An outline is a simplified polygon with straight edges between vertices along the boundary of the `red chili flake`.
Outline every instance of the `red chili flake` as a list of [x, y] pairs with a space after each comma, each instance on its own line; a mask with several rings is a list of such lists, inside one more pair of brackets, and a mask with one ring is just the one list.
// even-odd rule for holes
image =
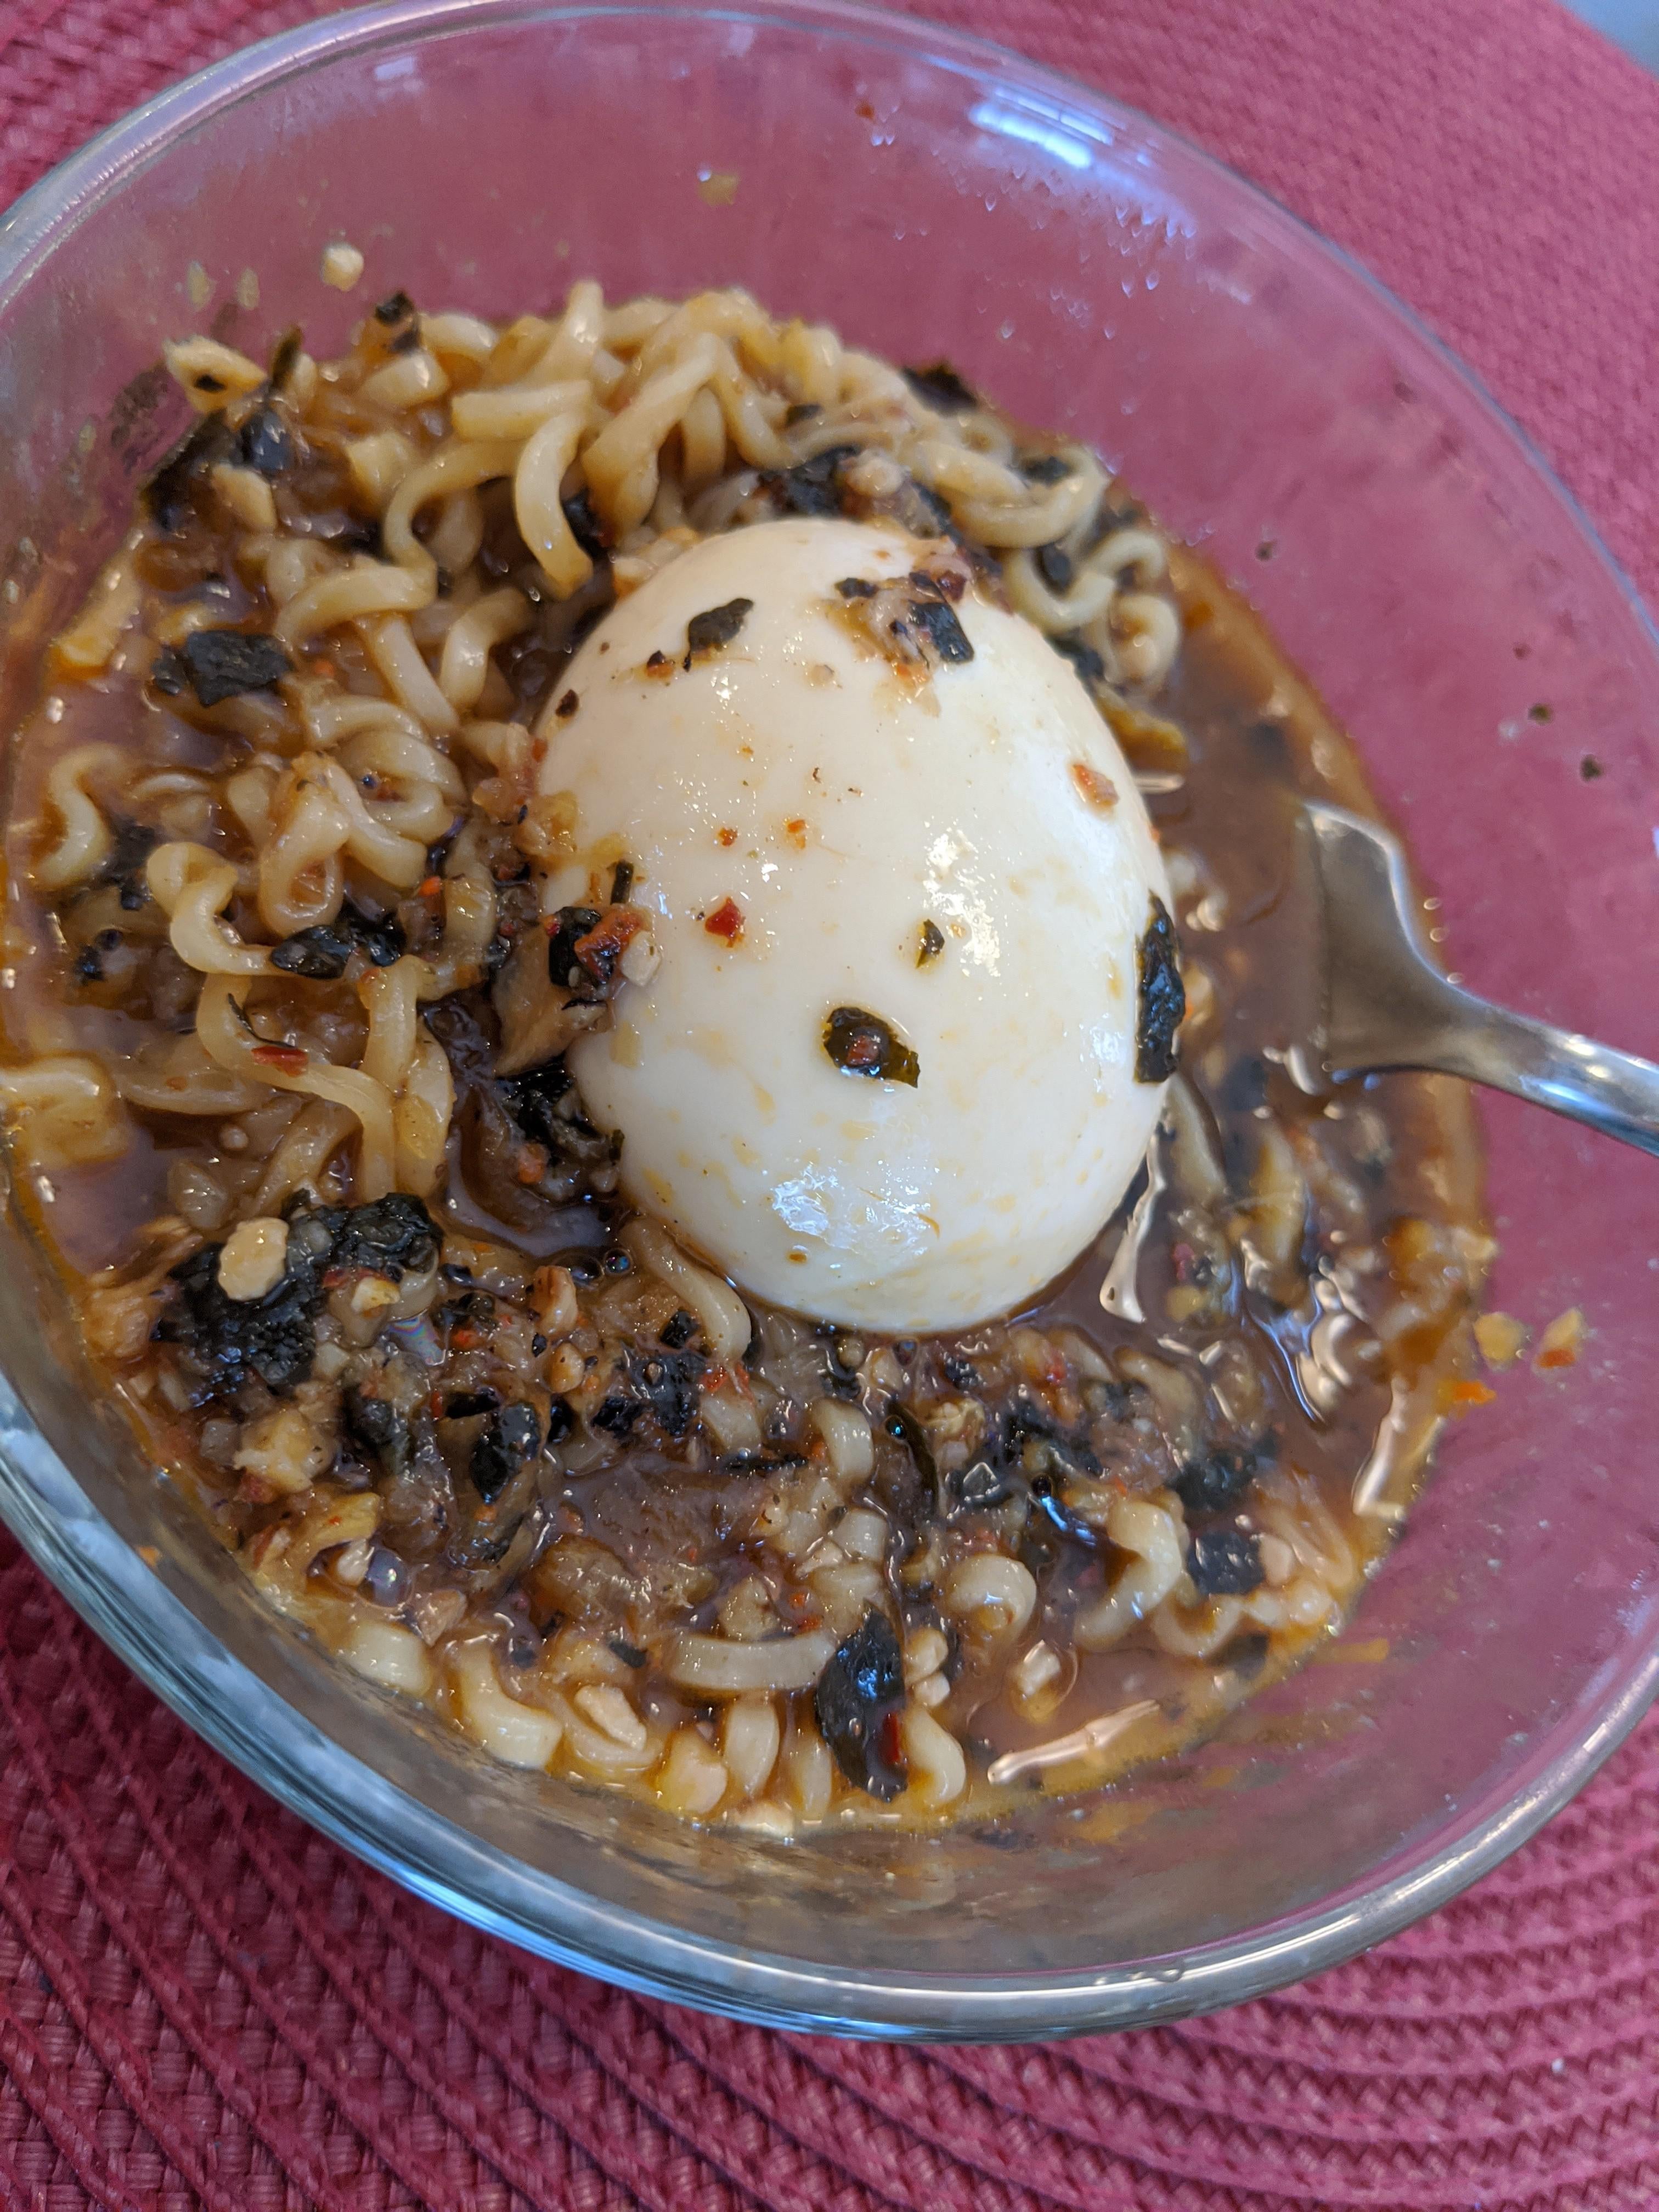
[[434, 1419], [442, 1418], [445, 1403], [444, 1393], [434, 1389], [428, 1395], [428, 1411]]
[[1075, 760], [1072, 764], [1072, 775], [1081, 795], [1088, 804], [1103, 811], [1116, 806], [1118, 797], [1116, 787], [1109, 777], [1086, 763]]
[[729, 848], [735, 843], [738, 833], [735, 829], [723, 827], [716, 831], [717, 842], [723, 848]]
[[476, 1347], [483, 1340], [478, 1332], [469, 1327], [464, 1325], [453, 1330], [450, 1338], [451, 1349], [465, 1350]]
[[442, 878], [437, 875], [429, 875], [422, 880], [417, 888], [416, 896], [422, 898], [433, 898], [439, 896], [442, 889]]
[[719, 908], [707, 916], [703, 925], [706, 932], [734, 945], [742, 939], [744, 918], [740, 908], [733, 899], [728, 896]]
[[538, 1182], [547, 1168], [550, 1156], [544, 1147], [536, 1143], [527, 1143], [520, 1149], [514, 1169], [515, 1179], [522, 1185], [530, 1186]]
[[785, 822], [785, 830], [792, 844], [798, 849], [805, 849], [806, 843], [806, 823], [804, 817], [793, 817]]
[[882, 1756], [889, 1765], [903, 1770], [904, 1757], [900, 1711], [896, 1709], [889, 1711], [883, 1718], [880, 1729], [880, 1748]]
[[1449, 1407], [1453, 1413], [1460, 1416], [1472, 1409], [1496, 1402], [1497, 1392], [1477, 1380], [1464, 1380], [1451, 1385], [1447, 1394]]
[[251, 1057], [257, 1063], [294, 1076], [303, 1073], [308, 1065], [308, 1055], [303, 1049], [282, 1043], [263, 1043], [253, 1048]]

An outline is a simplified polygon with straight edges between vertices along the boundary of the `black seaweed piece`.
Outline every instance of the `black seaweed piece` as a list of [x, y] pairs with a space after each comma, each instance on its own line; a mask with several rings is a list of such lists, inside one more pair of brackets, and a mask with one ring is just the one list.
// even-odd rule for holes
[[786, 1471], [808, 1463], [805, 1454], [787, 1450], [776, 1452], [757, 1451], [741, 1451], [726, 1455], [720, 1462], [720, 1471], [726, 1475], [755, 1476]]
[[112, 884], [118, 887], [118, 903], [125, 911], [137, 911], [149, 898], [143, 866], [151, 851], [161, 840], [158, 830], [125, 817], [111, 816], [110, 820], [113, 840], [111, 850], [94, 879], [101, 884]]
[[637, 1356], [630, 1361], [630, 1381], [667, 1434], [677, 1439], [684, 1435], [697, 1414], [701, 1378], [708, 1362], [701, 1353], [688, 1351], [669, 1352]]
[[349, 902], [343, 906], [335, 927], [346, 927], [372, 965], [388, 968], [402, 957], [406, 948], [404, 933], [394, 915], [388, 915], [376, 921]]
[[1062, 481], [1075, 473], [1074, 464], [1064, 456], [1057, 454], [1024, 456], [1018, 464], [1022, 474], [1032, 483], [1048, 485]]
[[162, 460], [143, 487], [142, 495], [158, 528], [169, 535], [178, 531], [192, 514], [192, 486], [210, 466], [229, 457], [234, 447], [234, 436], [218, 413], [201, 418]]
[[1188, 1514], [1201, 1515], [1230, 1512], [1237, 1506], [1256, 1476], [1260, 1463], [1256, 1452], [1234, 1446], [1218, 1446], [1200, 1459], [1188, 1462], [1177, 1474], [1171, 1486]]
[[278, 340], [272, 352], [268, 380], [271, 391], [280, 392], [285, 386], [298, 360], [302, 349], [303, 337], [301, 329], [295, 325], [285, 331]]
[[945, 948], [945, 941], [944, 934], [931, 919], [925, 919], [921, 925], [916, 964], [920, 968], [927, 964], [936, 958]]
[[611, 542], [593, 507], [589, 492], [584, 489], [562, 501], [564, 516], [579, 546], [597, 563], [607, 557]]
[[1157, 895], [1151, 896], [1152, 917], [1137, 948], [1138, 994], [1135, 1078], [1141, 1083], [1163, 1083], [1174, 1074], [1177, 1063], [1176, 1039], [1187, 1007], [1179, 969], [1179, 947], [1173, 922]]
[[897, 1718], [905, 1699], [901, 1656], [894, 1630], [884, 1615], [872, 1609], [830, 1658], [816, 1687], [814, 1704], [819, 1727], [842, 1771], [854, 1786], [883, 1801], [890, 1801], [904, 1788], [908, 1775], [897, 1739]]
[[1049, 636], [1048, 641], [1054, 650], [1071, 661], [1085, 684], [1103, 684], [1106, 677], [1105, 663], [1098, 651], [1074, 633]]
[[819, 403], [793, 403], [787, 408], [784, 420], [786, 428], [793, 428], [818, 416], [823, 410]]
[[545, 1444], [550, 1449], [569, 1436], [575, 1426], [575, 1416], [564, 1399], [556, 1397], [550, 1401], [546, 1428]]
[[413, 302], [405, 291], [399, 289], [377, 304], [373, 311], [375, 320], [388, 326], [396, 325], [414, 315], [416, 311]]
[[165, 696], [178, 696], [184, 691], [189, 680], [186, 668], [177, 650], [172, 647], [164, 647], [156, 654], [150, 666], [149, 681], [153, 689]]
[[620, 1438], [628, 1435], [647, 1410], [645, 1402], [638, 1398], [614, 1393], [607, 1396], [590, 1418], [592, 1427]]
[[1015, 1494], [1016, 1486], [1004, 1472], [981, 1458], [951, 1477], [950, 1488], [959, 1504], [970, 1510], [984, 1510], [1000, 1504]]
[[341, 1268], [362, 1268], [397, 1283], [406, 1271], [420, 1272], [436, 1261], [440, 1233], [424, 1204], [418, 1198], [396, 1192], [345, 1212], [334, 1241], [332, 1264]]
[[1200, 1595], [1243, 1595], [1260, 1587], [1265, 1578], [1256, 1535], [1231, 1527], [1201, 1528], [1192, 1534], [1186, 1571]]
[[980, 1372], [972, 1361], [960, 1353], [947, 1352], [940, 1354], [939, 1365], [947, 1380], [957, 1389], [966, 1391], [978, 1389], [981, 1382]]
[[729, 644], [738, 635], [754, 603], [750, 598], [739, 597], [698, 614], [689, 620], [687, 629], [687, 649], [684, 665], [689, 669], [695, 659]]
[[469, 1470], [474, 1487], [486, 1504], [494, 1502], [526, 1462], [538, 1455], [542, 1449], [542, 1426], [534, 1407], [526, 1403], [510, 1403], [492, 1414], [474, 1442]]
[[275, 946], [269, 956], [272, 967], [313, 980], [335, 980], [343, 974], [354, 945], [349, 933], [334, 924], [318, 924], [289, 936]]
[[927, 637], [939, 658], [946, 664], [960, 665], [974, 660], [974, 649], [951, 606], [942, 599], [910, 600], [907, 611], [908, 619]]
[[[201, 706], [210, 708], [228, 698], [270, 689], [292, 671], [292, 660], [277, 640], [267, 635], [228, 629], [204, 629], [191, 633], [176, 651]], [[152, 671], [153, 678], [161, 689], [161, 678]], [[164, 655], [158, 657], [156, 667], [159, 671]]]
[[458, 1391], [449, 1394], [444, 1401], [444, 1418], [447, 1419], [463, 1419], [494, 1412], [501, 1404], [500, 1393], [492, 1388], [486, 1386], [480, 1389]]
[[232, 1300], [218, 1283], [221, 1243], [209, 1243], [171, 1271], [169, 1279], [177, 1286], [173, 1302], [156, 1325], [155, 1338], [183, 1346], [200, 1368], [209, 1393], [230, 1395], [255, 1376], [277, 1395], [287, 1395], [309, 1375], [315, 1352], [315, 1317], [324, 1296], [321, 1279], [328, 1253], [332, 1214], [310, 1216], [311, 1235], [295, 1235], [292, 1221], [283, 1275], [261, 1299]]
[[621, 860], [616, 863], [613, 872], [609, 900], [612, 905], [620, 905], [626, 902], [631, 891], [635, 873], [634, 864], [627, 860]]
[[938, 1471], [925, 1429], [915, 1415], [896, 1400], [890, 1400], [884, 1423], [887, 1434], [904, 1444], [924, 1482], [937, 1492]]
[[647, 1663], [647, 1652], [617, 1637], [607, 1639], [607, 1648], [626, 1665], [637, 1671]]
[[295, 452], [293, 438], [280, 413], [266, 404], [257, 409], [245, 420], [237, 435], [237, 453], [242, 463], [269, 479], [285, 473], [293, 465]]
[[874, 596], [879, 586], [872, 580], [850, 576], [838, 580], [836, 586], [836, 592], [842, 599], [848, 601], [865, 599]]
[[825, 516], [837, 514], [842, 509], [838, 474], [843, 463], [856, 457], [860, 449], [852, 443], [832, 446], [785, 471], [763, 473], [759, 484], [794, 514], [810, 516]]
[[1071, 556], [1058, 544], [1048, 544], [1038, 548], [1035, 556], [1036, 565], [1044, 580], [1054, 592], [1060, 592], [1067, 590], [1074, 580], [1074, 565]]
[[577, 958], [575, 948], [578, 941], [597, 927], [601, 917], [598, 909], [567, 906], [559, 909], [556, 917], [556, 927], [548, 939], [548, 973], [554, 988], [567, 991], [578, 1001], [591, 1002], [600, 995], [590, 974]]
[[978, 395], [948, 362], [942, 360], [929, 366], [902, 368], [902, 373], [909, 386], [923, 402], [941, 413], [960, 413], [975, 409], [981, 404]]
[[888, 1023], [860, 1008], [843, 1006], [832, 1010], [823, 1030], [823, 1043], [827, 1054], [841, 1071], [862, 1078], [892, 1080], [913, 1088], [919, 1087], [919, 1060], [914, 1050], [899, 1039]]
[[410, 1443], [408, 1424], [396, 1407], [386, 1400], [365, 1395], [359, 1389], [350, 1387], [343, 1395], [342, 1410], [344, 1426], [351, 1440], [380, 1462], [393, 1474], [400, 1472], [407, 1459]]
[[497, 1087], [504, 1106], [526, 1135], [557, 1154], [574, 1125], [556, 1111], [558, 1103], [571, 1089], [572, 1079], [561, 1057], [514, 1078], [501, 1079]]
[[678, 1350], [684, 1346], [697, 1332], [700, 1325], [696, 1317], [690, 1310], [682, 1308], [670, 1317], [659, 1332], [659, 1341], [672, 1350]]

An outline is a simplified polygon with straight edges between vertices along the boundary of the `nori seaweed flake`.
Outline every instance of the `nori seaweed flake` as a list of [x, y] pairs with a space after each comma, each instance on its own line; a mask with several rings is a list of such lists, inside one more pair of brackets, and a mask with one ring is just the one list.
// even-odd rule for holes
[[295, 457], [294, 441], [286, 422], [275, 409], [267, 405], [258, 408], [245, 420], [237, 436], [237, 452], [242, 464], [269, 479], [281, 476], [292, 466]]
[[610, 548], [610, 540], [594, 509], [589, 492], [584, 489], [562, 501], [564, 516], [579, 546], [597, 563], [607, 557]]
[[348, 902], [332, 922], [314, 925], [290, 935], [274, 947], [270, 956], [273, 967], [312, 980], [335, 980], [343, 973], [354, 950], [361, 949], [372, 966], [386, 967], [394, 964], [405, 950], [404, 934], [394, 917], [375, 922]]
[[1160, 898], [1151, 896], [1152, 917], [1137, 948], [1138, 1000], [1135, 1078], [1142, 1083], [1164, 1083], [1174, 1074], [1177, 1062], [1176, 1037], [1187, 1008], [1178, 964], [1179, 946], [1173, 924]]
[[684, 665], [689, 670], [695, 659], [730, 644], [738, 635], [755, 603], [750, 598], [738, 597], [722, 605], [703, 611], [691, 617], [687, 627], [687, 649]]
[[1186, 1569], [1200, 1596], [1243, 1595], [1260, 1587], [1265, 1577], [1256, 1535], [1235, 1528], [1223, 1527], [1197, 1530], [1192, 1536]]
[[568, 991], [580, 1000], [591, 1000], [594, 994], [593, 980], [577, 957], [577, 944], [598, 927], [601, 917], [598, 909], [567, 906], [556, 911], [556, 926], [549, 938], [548, 963], [550, 981], [555, 988]]
[[696, 1316], [688, 1310], [683, 1308], [677, 1310], [663, 1326], [659, 1334], [659, 1341], [672, 1351], [683, 1348], [699, 1330], [700, 1325]]
[[1025, 456], [1017, 465], [1028, 481], [1036, 484], [1050, 485], [1064, 480], [1075, 473], [1075, 465], [1065, 456], [1058, 454]]
[[946, 940], [943, 933], [931, 919], [925, 919], [921, 926], [915, 965], [919, 968], [925, 967], [936, 959], [945, 948]]
[[1087, 685], [1103, 683], [1107, 675], [1103, 656], [1076, 632], [1049, 636], [1048, 641], [1054, 650], [1071, 661], [1081, 679]]
[[203, 417], [166, 456], [145, 484], [143, 495], [159, 529], [170, 535], [179, 531], [192, 512], [191, 491], [195, 483], [214, 464], [228, 457], [234, 447], [233, 435], [219, 413]]
[[[191, 633], [176, 650], [175, 661], [182, 665], [200, 705], [209, 708], [233, 696], [271, 689], [292, 670], [292, 661], [274, 636], [229, 629], [203, 629]], [[151, 677], [159, 689], [166, 689], [162, 664], [168, 656], [159, 656]]]
[[1069, 588], [1074, 579], [1074, 565], [1071, 556], [1060, 544], [1052, 543], [1038, 547], [1035, 557], [1036, 565], [1044, 580], [1054, 592], [1062, 592]]
[[854, 1785], [884, 1802], [902, 1791], [908, 1778], [896, 1727], [905, 1697], [902, 1662], [896, 1633], [884, 1614], [872, 1609], [854, 1632], [844, 1640], [827, 1664], [816, 1688], [814, 1704], [819, 1727], [842, 1772]]
[[1183, 1466], [1171, 1485], [1188, 1515], [1216, 1514], [1231, 1510], [1238, 1504], [1255, 1477], [1260, 1462], [1256, 1452], [1235, 1446], [1219, 1446]]
[[406, 292], [400, 289], [377, 304], [373, 312], [375, 319], [386, 326], [395, 325], [416, 313], [414, 304]]
[[633, 863], [625, 860], [616, 862], [613, 871], [609, 902], [613, 905], [625, 904], [632, 890], [635, 871]]
[[786, 471], [763, 473], [760, 485], [793, 513], [811, 516], [830, 516], [842, 511], [838, 475], [843, 463], [857, 457], [860, 448], [851, 443], [831, 446]]
[[951, 365], [942, 360], [929, 366], [902, 368], [902, 376], [918, 398], [938, 412], [957, 413], [973, 410], [981, 405], [980, 397]]
[[469, 1470], [474, 1487], [486, 1504], [494, 1502], [525, 1463], [540, 1455], [543, 1440], [541, 1425], [534, 1407], [526, 1403], [511, 1403], [492, 1414], [474, 1443]]
[[343, 1216], [333, 1245], [331, 1265], [343, 1268], [359, 1268], [398, 1282], [406, 1270], [418, 1273], [436, 1261], [440, 1234], [424, 1204], [417, 1198], [397, 1192], [352, 1209]]
[[836, 592], [844, 600], [852, 601], [872, 598], [879, 587], [874, 581], [850, 576], [838, 580], [836, 586]]
[[926, 638], [942, 663], [962, 665], [975, 659], [974, 648], [952, 607], [942, 599], [912, 599], [907, 608], [907, 618]]
[[894, 1081], [915, 1089], [919, 1085], [919, 1060], [915, 1051], [898, 1038], [890, 1024], [880, 1018], [858, 1007], [842, 1006], [833, 1009], [823, 1027], [823, 1040], [825, 1051], [838, 1069], [854, 1076]]

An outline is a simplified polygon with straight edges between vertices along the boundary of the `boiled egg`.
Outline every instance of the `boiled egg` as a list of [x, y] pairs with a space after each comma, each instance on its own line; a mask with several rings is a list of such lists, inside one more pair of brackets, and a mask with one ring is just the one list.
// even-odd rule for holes
[[574, 795], [575, 855], [547, 874], [546, 911], [599, 896], [619, 860], [632, 866], [629, 901], [649, 916], [655, 969], [617, 995], [611, 1026], [580, 1037], [568, 1058], [590, 1118], [620, 1134], [625, 1194], [747, 1291], [817, 1319], [904, 1334], [958, 1329], [1025, 1304], [1083, 1251], [1119, 1204], [1146, 1153], [1161, 1109], [1168, 1059], [1146, 1049], [1145, 992], [1176, 998], [1167, 884], [1153, 832], [1127, 766], [1073, 667], [997, 597], [948, 540], [918, 541], [884, 524], [814, 517], [757, 524], [696, 543], [617, 603], [581, 646], [542, 721], [541, 793]]

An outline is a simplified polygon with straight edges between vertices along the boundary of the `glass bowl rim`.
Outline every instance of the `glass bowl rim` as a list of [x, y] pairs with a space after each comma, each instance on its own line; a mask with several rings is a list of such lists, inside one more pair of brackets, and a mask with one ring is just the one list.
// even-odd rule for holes
[[[883, 2039], [990, 2042], [1063, 2037], [1165, 2021], [1261, 1996], [1350, 1959], [1449, 1901], [1521, 1845], [1590, 1779], [1659, 1692], [1659, 1647], [1639, 1654], [1610, 1684], [1590, 1723], [1501, 1808], [1449, 1838], [1426, 1838], [1412, 1862], [1341, 1905], [1314, 1905], [1256, 1934], [1127, 1967], [939, 1977], [844, 1968], [701, 1939], [665, 1923], [629, 1912], [487, 1848], [462, 1827], [406, 1796], [308, 1722], [226, 1650], [97, 1513], [0, 1371], [0, 1516], [58, 1590], [149, 1690], [250, 1779], [352, 1854], [448, 1912], [553, 1960], [644, 1993], [767, 2026]], [[1432, 331], [1357, 259], [1183, 134], [1093, 86], [979, 36], [853, 0], [758, 0], [718, 5], [675, 0], [382, 0], [324, 16], [243, 47], [142, 103], [46, 173], [0, 217], [0, 308], [15, 296], [49, 254], [127, 175], [200, 122], [334, 59], [392, 42], [507, 23], [567, 22], [640, 16], [780, 27], [874, 42], [932, 67], [984, 73], [1048, 103], [1096, 142], [1130, 128], [1174, 148], [1299, 237], [1426, 349], [1556, 504], [1626, 602], [1659, 664], [1659, 629], [1577, 499], [1561, 484], [1532, 440]]]

